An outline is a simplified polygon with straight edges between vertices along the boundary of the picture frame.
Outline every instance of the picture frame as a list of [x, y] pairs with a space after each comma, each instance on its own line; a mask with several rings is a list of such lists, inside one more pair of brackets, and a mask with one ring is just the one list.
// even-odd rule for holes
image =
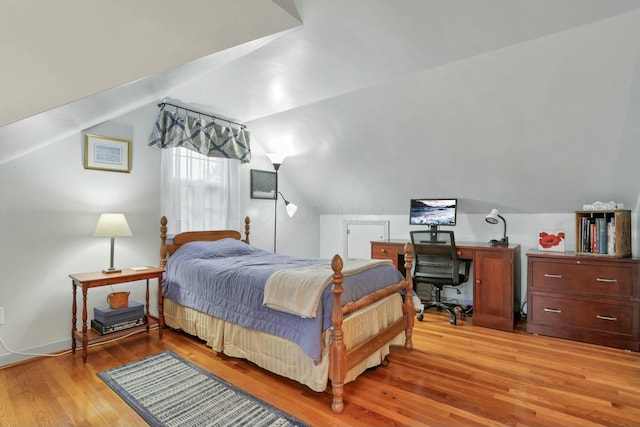
[[563, 231], [557, 231], [540, 231], [538, 234], [538, 251], [565, 252], [565, 239], [566, 233]]
[[255, 199], [261, 199], [276, 200], [276, 172], [267, 171], [251, 169], [250, 180], [251, 189], [250, 194], [250, 198]]
[[85, 134], [84, 155], [84, 169], [90, 169], [97, 170], [129, 173], [131, 169], [131, 141], [124, 139], [102, 136], [91, 134]]

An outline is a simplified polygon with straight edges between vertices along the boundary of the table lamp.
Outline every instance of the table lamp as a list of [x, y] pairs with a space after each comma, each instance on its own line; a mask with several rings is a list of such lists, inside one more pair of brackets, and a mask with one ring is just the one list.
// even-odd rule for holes
[[101, 271], [104, 273], [116, 273], [122, 270], [114, 268], [114, 237], [120, 237], [131, 236], [132, 234], [124, 214], [120, 213], [103, 213], [100, 216], [93, 234], [94, 237], [110, 237], [110, 267]]
[[491, 246], [508, 246], [508, 238], [506, 234], [506, 221], [499, 213], [498, 209], [494, 209], [486, 216], [486, 221], [491, 224], [497, 224], [500, 218], [504, 224], [504, 230], [503, 239], [499, 240], [492, 239], [489, 243]]

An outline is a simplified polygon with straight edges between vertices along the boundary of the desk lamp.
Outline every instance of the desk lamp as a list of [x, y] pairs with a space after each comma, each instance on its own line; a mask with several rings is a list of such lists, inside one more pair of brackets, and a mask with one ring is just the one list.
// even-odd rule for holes
[[100, 216], [93, 234], [94, 237], [110, 237], [110, 268], [101, 271], [104, 273], [116, 273], [122, 270], [114, 268], [114, 238], [117, 237], [131, 236], [132, 234], [125, 217], [123, 213], [103, 213]]
[[502, 240], [497, 240], [493, 239], [489, 241], [490, 246], [508, 246], [508, 238], [506, 234], [506, 221], [499, 213], [498, 209], [492, 209], [491, 213], [486, 216], [486, 221], [491, 224], [498, 224], [500, 218], [504, 224], [504, 231]]

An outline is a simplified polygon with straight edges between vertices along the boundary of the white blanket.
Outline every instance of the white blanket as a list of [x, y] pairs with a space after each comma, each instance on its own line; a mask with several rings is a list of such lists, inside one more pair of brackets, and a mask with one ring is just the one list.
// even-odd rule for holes
[[[317, 308], [323, 291], [332, 280], [333, 271], [330, 264], [318, 264], [299, 268], [276, 271], [268, 278], [265, 287], [263, 304], [273, 309], [304, 317], [315, 318], [317, 314]], [[342, 275], [350, 275], [381, 265], [393, 265], [390, 259], [344, 259]]]

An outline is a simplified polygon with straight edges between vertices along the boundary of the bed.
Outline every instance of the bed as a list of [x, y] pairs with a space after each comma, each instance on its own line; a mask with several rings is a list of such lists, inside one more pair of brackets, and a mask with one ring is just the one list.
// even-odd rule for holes
[[[161, 236], [160, 265], [165, 271], [159, 305], [159, 326], [181, 330], [203, 340], [215, 351], [233, 357], [246, 359], [271, 372], [297, 381], [318, 392], [325, 392], [330, 381], [332, 396], [331, 408], [336, 414], [344, 410], [343, 390], [345, 385], [367, 369], [385, 363], [391, 346], [402, 345], [411, 350], [414, 309], [411, 275], [406, 278], [384, 260], [344, 260], [337, 254], [330, 260], [284, 256], [261, 250], [249, 245], [250, 219], [245, 217], [244, 239], [239, 231], [225, 230], [186, 232], [175, 235], [171, 243], [167, 241], [167, 218], [162, 216], [160, 231]], [[411, 245], [407, 244], [405, 258], [406, 271], [411, 271], [412, 258]]]

